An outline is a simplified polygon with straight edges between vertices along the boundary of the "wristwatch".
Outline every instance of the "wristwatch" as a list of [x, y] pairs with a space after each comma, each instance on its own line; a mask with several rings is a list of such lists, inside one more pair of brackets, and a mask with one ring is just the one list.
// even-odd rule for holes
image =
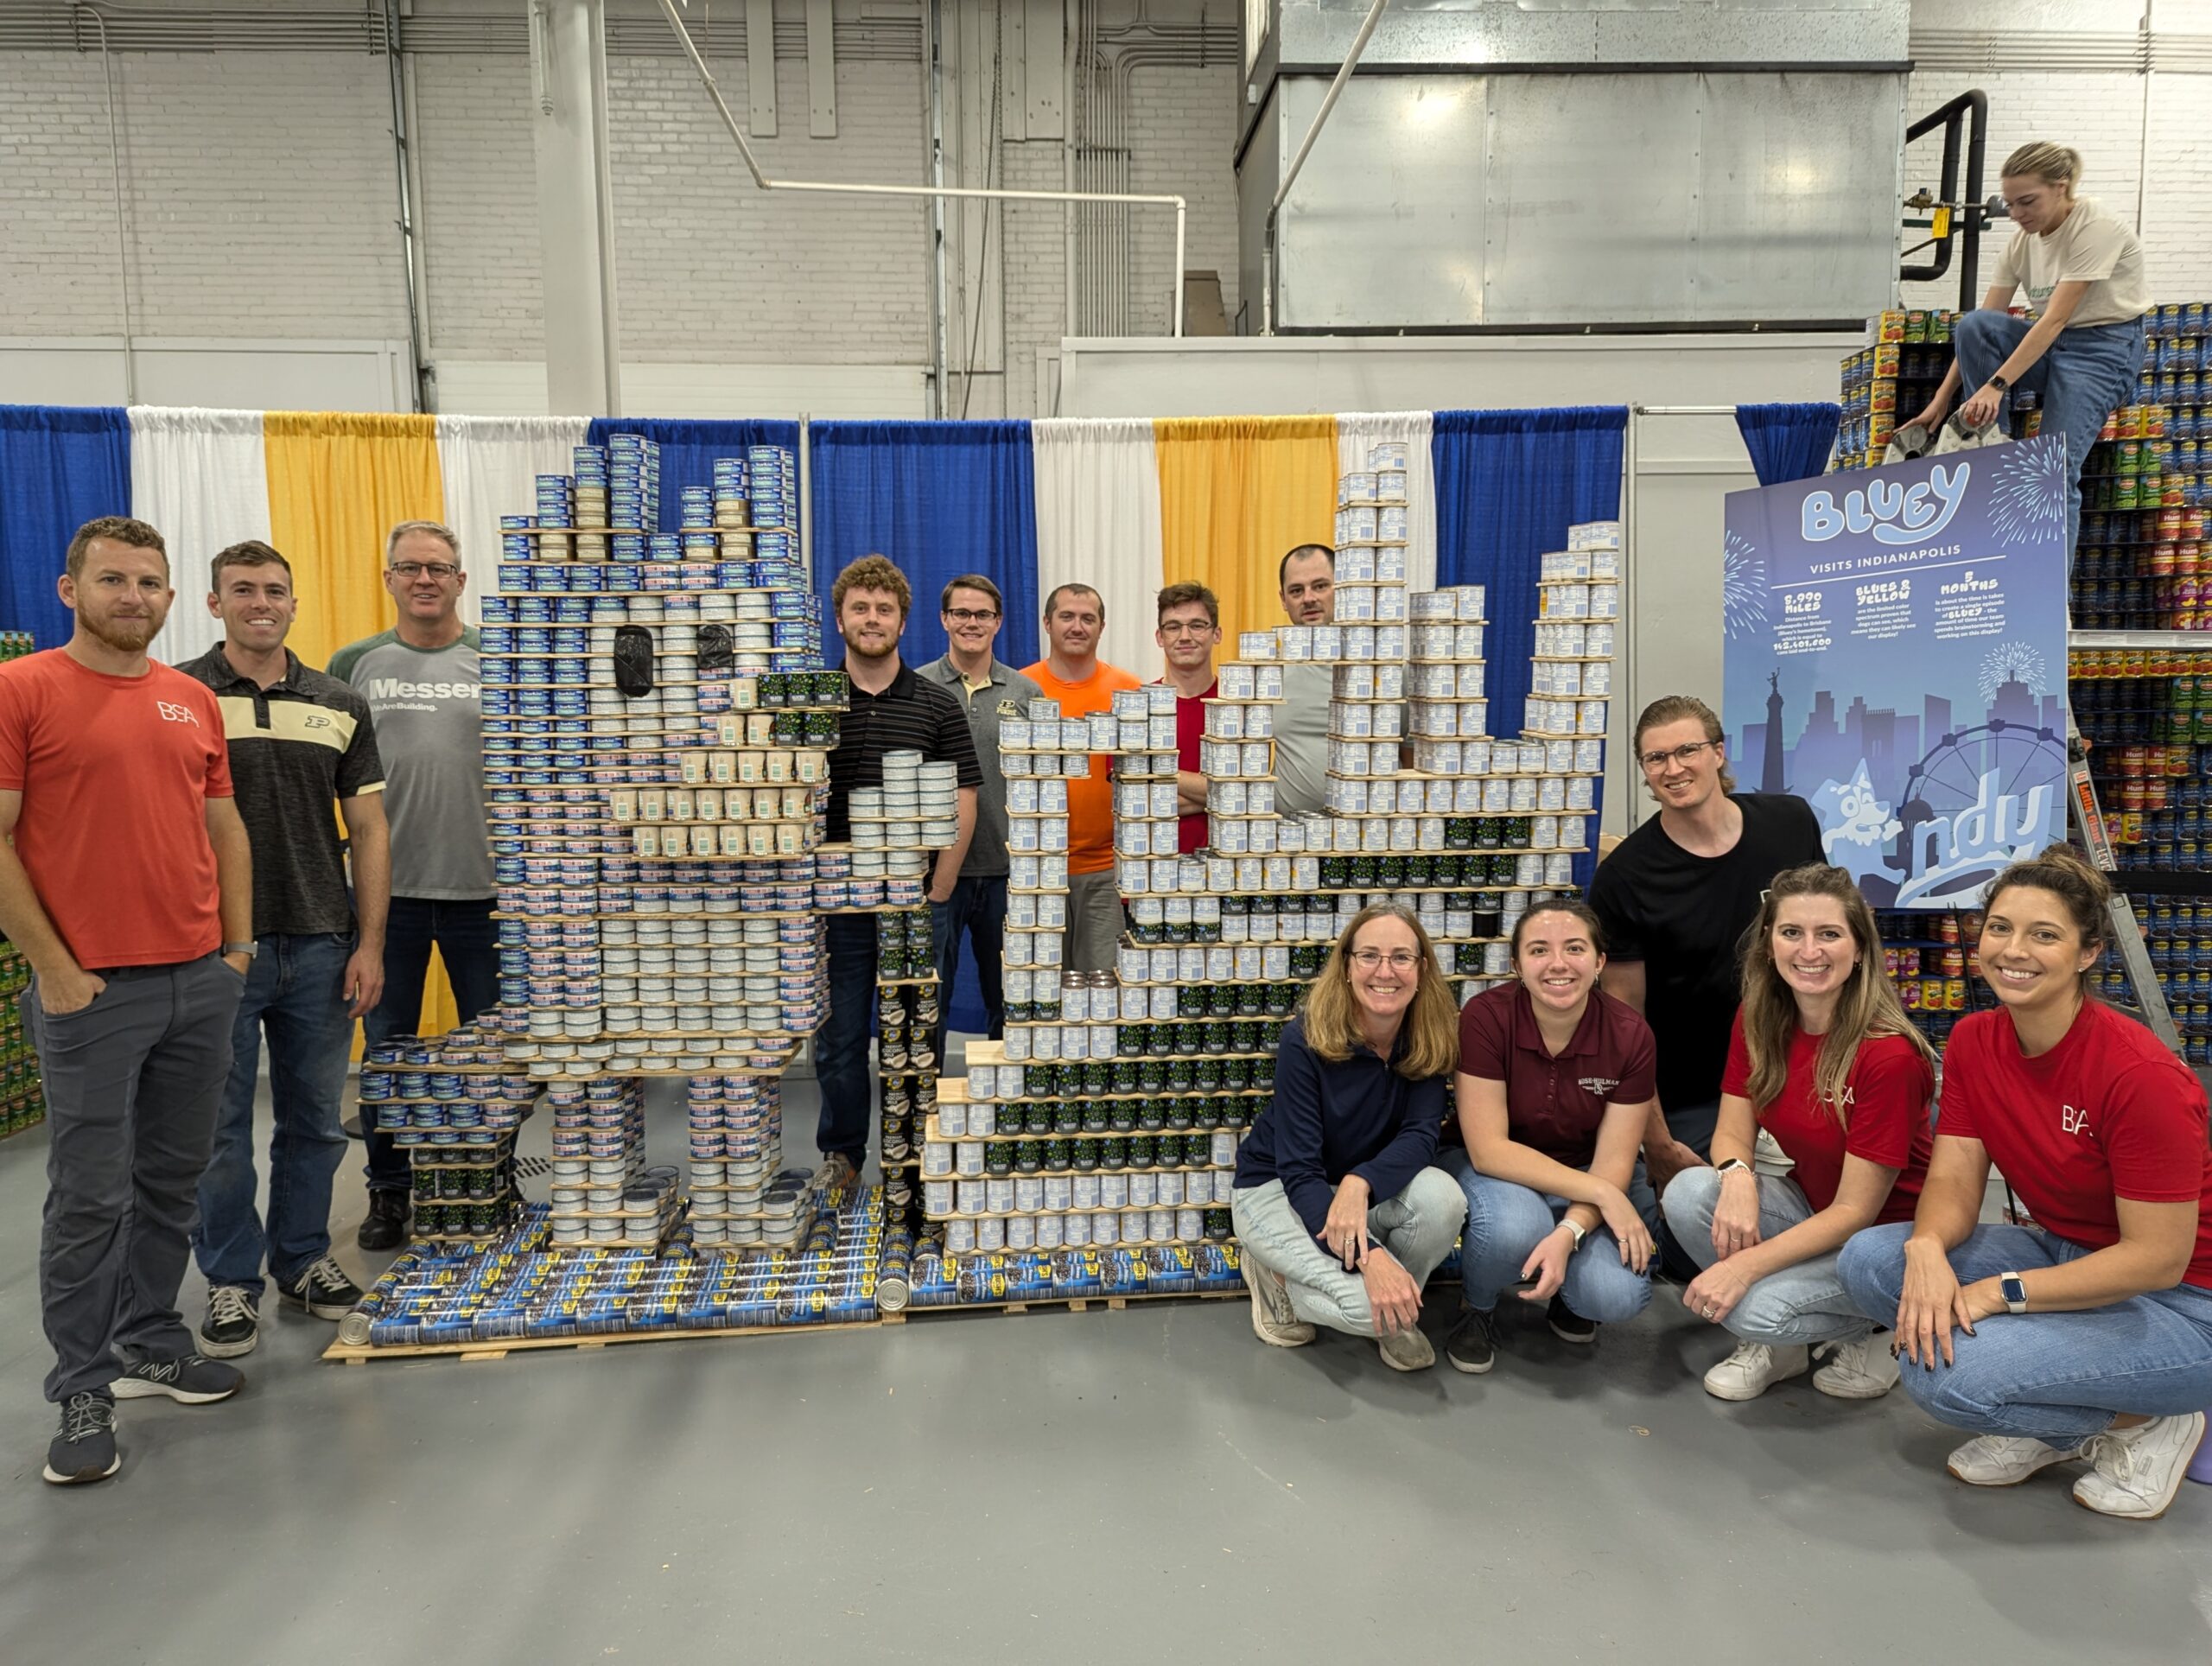
[[1573, 1253], [1580, 1249], [1587, 1235], [1587, 1230], [1571, 1218], [1562, 1218], [1560, 1224], [1574, 1235]]
[[251, 960], [257, 957], [258, 948], [257, 941], [247, 941], [243, 943], [226, 942], [221, 945], [220, 954], [226, 957], [234, 954], [241, 954]]
[[2010, 1313], [2024, 1315], [2028, 1311], [2028, 1295], [2022, 1275], [2015, 1271], [2000, 1273], [1999, 1278], [2001, 1294]]
[[1755, 1173], [1751, 1165], [1740, 1159], [1730, 1158], [1717, 1166], [1717, 1173], [1724, 1178], [1731, 1173], [1741, 1170], [1748, 1174]]
[[2001, 392], [2009, 390], [2011, 385], [2007, 379], [1999, 373], [1988, 378], [1987, 386], [1993, 388]]

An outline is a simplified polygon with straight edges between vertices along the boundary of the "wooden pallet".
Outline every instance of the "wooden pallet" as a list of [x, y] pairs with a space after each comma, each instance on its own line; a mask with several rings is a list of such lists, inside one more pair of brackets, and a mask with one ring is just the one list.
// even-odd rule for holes
[[886, 1326], [902, 1324], [911, 1318], [934, 1318], [938, 1316], [995, 1312], [1019, 1315], [1033, 1309], [1060, 1308], [1078, 1313], [1094, 1307], [1119, 1311], [1134, 1303], [1162, 1302], [1173, 1300], [1232, 1301], [1249, 1300], [1249, 1293], [1241, 1288], [1236, 1289], [1062, 1297], [1030, 1297], [997, 1301], [912, 1307], [881, 1313], [879, 1323]]
[[613, 1345], [676, 1340], [862, 1331], [878, 1328], [874, 1319], [804, 1325], [691, 1329], [658, 1329], [568, 1337], [498, 1339], [433, 1344], [354, 1346], [335, 1342], [321, 1355], [322, 1359], [357, 1365], [377, 1360], [451, 1356], [467, 1361], [497, 1360], [514, 1352], [562, 1349], [594, 1351]]

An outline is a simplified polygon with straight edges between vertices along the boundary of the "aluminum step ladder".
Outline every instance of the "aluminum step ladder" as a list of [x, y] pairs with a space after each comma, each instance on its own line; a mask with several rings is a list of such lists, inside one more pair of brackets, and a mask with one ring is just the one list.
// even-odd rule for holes
[[2116, 887], [2120, 872], [2108, 828], [2095, 791], [2089, 764], [2088, 747], [2075, 722], [2069, 698], [2067, 703], [2067, 749], [2069, 800], [2075, 826], [2092, 863], [2116, 881], [2109, 908], [2109, 932], [2128, 975], [2140, 1018], [2176, 1056], [2184, 1056], [2183, 1045], [2167, 1002], [2161, 981], [2152, 963], [2144, 935], [2130, 898]]

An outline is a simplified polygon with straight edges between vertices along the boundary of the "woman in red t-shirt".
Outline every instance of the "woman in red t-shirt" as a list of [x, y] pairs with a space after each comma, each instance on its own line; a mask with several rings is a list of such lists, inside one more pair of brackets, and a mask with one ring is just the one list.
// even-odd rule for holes
[[[1804, 1374], [1817, 1348], [1829, 1351], [1814, 1386], [1835, 1398], [1875, 1399], [1897, 1382], [1897, 1367], [1837, 1276], [1838, 1253], [1853, 1235], [1875, 1223], [1910, 1219], [1931, 1148], [1932, 1051], [1908, 1019], [1882, 965], [1883, 948], [1872, 912], [1846, 869], [1814, 862], [1777, 875], [1747, 937], [1741, 990], [1709, 1167], [1683, 1171], [1668, 1187], [1662, 1202], [1674, 1237], [1704, 1269], [1681, 1296], [1686, 1309], [1739, 1338], [1735, 1351], [1705, 1373], [1706, 1391], [1726, 1400], [1752, 1400], [1774, 1382]], [[1763, 1129], [1794, 1165], [1789, 1179], [1757, 1173], [1752, 1162]]]
[[[1978, 969], [2003, 1006], [1960, 1023], [1948, 1046], [1935, 1149], [1913, 1223], [1872, 1229], [1852, 1241], [1842, 1256], [1842, 1279], [1865, 1313], [1894, 1318], [1909, 1395], [1933, 1416], [1977, 1434], [1948, 1459], [1950, 1473], [1974, 1485], [2012, 1485], [2050, 1465], [2080, 1458], [2094, 1466], [2073, 1487], [2077, 1502], [2107, 1515], [2152, 1519], [2171, 1504], [2212, 1404], [2212, 1151], [2207, 1151], [2207, 1097], [2196, 1078], [2144, 1028], [2087, 996], [2087, 974], [2106, 946], [2110, 892], [2103, 877], [2069, 846], [2007, 868], [1989, 887]], [[1993, 1161], [2031, 1215], [2033, 1226], [1980, 1222]]]

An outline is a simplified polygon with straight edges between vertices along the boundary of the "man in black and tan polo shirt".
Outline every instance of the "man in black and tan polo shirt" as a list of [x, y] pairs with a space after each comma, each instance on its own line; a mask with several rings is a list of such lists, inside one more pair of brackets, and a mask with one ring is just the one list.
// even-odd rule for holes
[[[210, 1161], [201, 1181], [194, 1253], [210, 1287], [208, 1316], [198, 1336], [203, 1353], [219, 1359], [249, 1353], [257, 1344], [264, 1262], [282, 1296], [320, 1319], [341, 1319], [362, 1294], [332, 1257], [328, 1221], [334, 1175], [346, 1148], [339, 1117], [354, 1021], [379, 1000], [391, 868], [382, 770], [367, 702], [348, 684], [305, 665], [283, 644], [297, 612], [289, 563], [265, 543], [245, 542], [213, 558], [209, 608], [225, 624], [225, 643], [178, 669], [206, 684], [219, 698], [238, 808], [253, 841], [256, 951], [233, 1032], [233, 1059]], [[257, 1213], [253, 1110], [262, 1029], [269, 1040], [273, 1123], [267, 1221]], [[353, 893], [350, 898], [334, 802], [351, 841]]]

